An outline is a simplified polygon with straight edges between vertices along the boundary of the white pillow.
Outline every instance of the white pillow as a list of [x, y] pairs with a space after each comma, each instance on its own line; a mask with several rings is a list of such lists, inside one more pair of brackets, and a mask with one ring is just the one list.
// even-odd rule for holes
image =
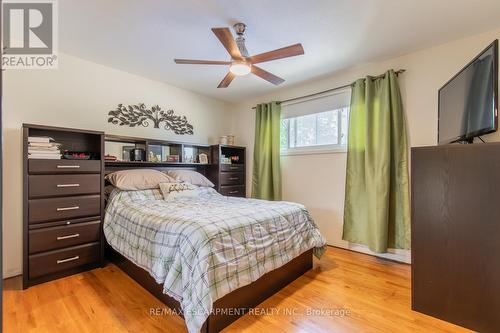
[[176, 198], [183, 197], [199, 197], [198, 187], [189, 183], [183, 182], [185, 183], [163, 183], [159, 184], [162, 193], [165, 200], [169, 201]]
[[171, 177], [180, 182], [184, 182], [203, 187], [214, 187], [214, 185], [211, 181], [201, 174], [195, 171], [189, 170], [185, 170], [179, 169], [181, 170], [168, 170], [164, 172]]

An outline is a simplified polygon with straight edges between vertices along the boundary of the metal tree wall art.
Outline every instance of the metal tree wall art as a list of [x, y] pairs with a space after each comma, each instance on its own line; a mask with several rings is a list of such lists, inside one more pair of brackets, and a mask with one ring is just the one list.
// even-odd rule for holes
[[139, 126], [148, 127], [151, 121], [154, 125], [154, 128], [160, 128], [161, 125], [166, 130], [171, 130], [176, 134], [182, 135], [186, 134], [193, 135], [193, 126], [189, 124], [185, 116], [174, 115], [174, 111], [171, 109], [164, 111], [157, 105], [152, 106], [151, 109], [146, 108], [145, 103], [138, 103], [140, 104], [124, 106], [123, 104], [119, 104], [115, 110], [109, 111], [108, 116], [108, 122], [117, 125], [134, 127]]

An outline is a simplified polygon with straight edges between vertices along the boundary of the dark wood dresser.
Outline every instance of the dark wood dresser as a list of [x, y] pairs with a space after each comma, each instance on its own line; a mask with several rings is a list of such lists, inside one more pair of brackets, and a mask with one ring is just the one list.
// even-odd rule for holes
[[500, 143], [487, 143], [489, 144], [454, 145], [414, 148], [412, 150], [412, 309], [474, 330], [481, 332], [500, 332], [500, 203]]
[[[211, 161], [211, 166], [209, 169], [209, 178], [214, 182], [216, 190], [223, 195], [227, 196], [246, 197], [246, 148], [241, 146], [219, 145], [214, 145], [210, 147]], [[227, 158], [231, 159], [233, 156], [233, 160], [231, 164], [223, 163], [223, 158]]]
[[[104, 133], [101, 132], [23, 124], [24, 159], [23, 250], [23, 288], [100, 266], [103, 262], [103, 241], [101, 222], [103, 218], [103, 209]], [[32, 136], [48, 136], [61, 145], [61, 150], [88, 152], [93, 153], [93, 160], [74, 160], [28, 159], [28, 138]]]

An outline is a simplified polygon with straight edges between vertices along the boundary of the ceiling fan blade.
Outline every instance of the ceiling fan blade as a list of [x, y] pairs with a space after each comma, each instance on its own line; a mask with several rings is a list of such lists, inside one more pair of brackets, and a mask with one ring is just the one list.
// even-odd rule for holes
[[182, 59], [174, 59], [174, 62], [178, 64], [197, 64], [216, 65], [230, 65], [231, 63], [232, 62], [226, 61], [220, 61], [204, 60], [200, 60]]
[[232, 59], [241, 60], [242, 56], [238, 47], [229, 28], [212, 28], [213, 33], [214, 33], [223, 45], [230, 55], [231, 55]]
[[260, 77], [265, 80], [274, 84], [274, 85], [278, 85], [284, 82], [285, 80], [275, 75], [260, 68], [256, 66], [252, 65], [251, 70], [252, 73]]
[[229, 86], [229, 85], [235, 77], [235, 76], [232, 72], [228, 72], [228, 73], [219, 84], [217, 88], [225, 88]]
[[304, 54], [304, 49], [300, 43], [267, 52], [252, 56], [248, 59], [252, 63], [258, 63], [275, 60], [290, 57]]

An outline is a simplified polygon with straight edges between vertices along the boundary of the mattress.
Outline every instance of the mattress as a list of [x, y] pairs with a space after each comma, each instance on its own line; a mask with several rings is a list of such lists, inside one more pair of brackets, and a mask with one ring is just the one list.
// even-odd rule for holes
[[222, 196], [211, 188], [200, 188], [200, 196], [177, 198], [171, 201], [164, 200], [160, 190], [127, 191], [113, 190], [108, 200], [103, 227], [106, 240], [113, 248], [138, 266], [149, 272], [156, 282], [163, 285], [163, 292], [180, 302], [189, 332], [198, 332], [211, 312], [213, 303], [218, 299], [238, 288], [250, 284], [266, 273], [282, 266], [309, 249], [319, 258], [325, 250], [326, 242], [303, 205], [282, 201], [278, 202]]

